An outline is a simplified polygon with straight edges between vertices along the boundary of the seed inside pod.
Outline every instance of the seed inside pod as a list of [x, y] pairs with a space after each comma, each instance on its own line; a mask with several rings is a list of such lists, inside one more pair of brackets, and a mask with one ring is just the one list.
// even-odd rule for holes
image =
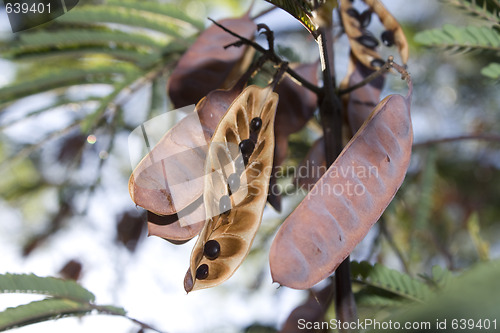
[[249, 157], [252, 153], [255, 147], [255, 143], [252, 140], [248, 139], [244, 139], [246, 140], [241, 141], [239, 145], [239, 147], [243, 155], [248, 155]]
[[203, 264], [199, 266], [196, 271], [196, 279], [203, 280], [207, 278], [209, 273], [209, 269], [207, 264]]
[[379, 41], [374, 37], [370, 34], [364, 34], [356, 39], [359, 43], [366, 47], [371, 49], [375, 49], [379, 44]]
[[395, 41], [394, 40], [394, 32], [391, 30], [385, 30], [381, 35], [381, 39], [384, 44], [384, 45], [389, 47], [393, 45], [394, 45]]
[[250, 125], [250, 132], [253, 133], [260, 131], [260, 130], [262, 126], [262, 120], [260, 117], [256, 117], [252, 119]]
[[230, 196], [225, 195], [221, 197], [219, 203], [219, 212], [220, 214], [224, 213], [228, 214], [231, 208], [231, 201], [229, 197]]
[[381, 67], [385, 64], [385, 61], [381, 59], [375, 59], [373, 60], [372, 60], [370, 64], [372, 64], [370, 65], [376, 68]]
[[227, 178], [227, 182], [230, 192], [230, 193], [234, 193], [239, 190], [240, 184], [240, 178], [238, 174], [237, 173], [233, 173]]
[[365, 28], [371, 23], [372, 11], [370, 10], [364, 10], [359, 16], [359, 20], [361, 27], [361, 28]]
[[209, 241], [205, 243], [204, 250], [204, 254], [209, 260], [213, 260], [219, 257], [221, 248], [219, 243], [215, 240], [209, 240]]
[[245, 163], [244, 159], [242, 155], [240, 155], [236, 158], [235, 163], [236, 174], [241, 175], [245, 169], [246, 161]]
[[350, 8], [346, 10], [346, 13], [350, 16], [358, 20], [359, 22], [360, 20], [360, 16], [359, 12], [355, 9], [354, 8]]

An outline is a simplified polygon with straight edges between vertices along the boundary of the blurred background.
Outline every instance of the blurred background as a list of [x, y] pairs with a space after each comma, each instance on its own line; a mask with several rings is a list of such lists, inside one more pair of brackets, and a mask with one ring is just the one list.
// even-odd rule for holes
[[[281, 288], [271, 282], [268, 260], [269, 248], [278, 226], [302, 198], [299, 194], [285, 195], [281, 214], [266, 206], [261, 229], [249, 255], [235, 275], [219, 287], [186, 294], [182, 285], [194, 240], [178, 247], [157, 237], [147, 237], [144, 211], [130, 200], [127, 183], [132, 170], [128, 149], [128, 134], [140, 124], [173, 108], [165, 91], [167, 80], [176, 62], [201, 29], [209, 25], [208, 17], [216, 19], [242, 15], [250, 6], [250, 1], [170, 1], [169, 3], [187, 16], [174, 19], [166, 12], [164, 22], [120, 21], [94, 27], [95, 31], [118, 32], [123, 35], [119, 42], [102, 39], [92, 45], [59, 47], [64, 38], [77, 40], [82, 37], [71, 32], [87, 29], [102, 20], [99, 5], [120, 6], [127, 11], [128, 1], [81, 1], [72, 11], [50, 23], [24, 32], [12, 34], [4, 7], [0, 8], [0, 173], [0, 273], [34, 273], [40, 276], [58, 276], [75, 279], [95, 294], [99, 304], [111, 304], [124, 307], [131, 316], [167, 332], [273, 332], [281, 327], [290, 313], [308, 297], [308, 292]], [[500, 160], [498, 135], [500, 128], [498, 83], [481, 74], [481, 69], [498, 55], [494, 53], [458, 52], [427, 48], [415, 42], [415, 33], [447, 24], [463, 25], [483, 23], [444, 2], [384, 0], [386, 7], [401, 23], [410, 44], [409, 70], [414, 82], [412, 110], [415, 144], [410, 170], [402, 187], [380, 221], [353, 253], [352, 259], [378, 262], [414, 276], [430, 273], [435, 264], [456, 273], [476, 263], [500, 257]], [[317, 45], [300, 23], [281, 10], [275, 10], [255, 20], [266, 24], [275, 32], [277, 48], [281, 55], [291, 61], [310, 63], [318, 60]], [[89, 316], [79, 319], [70, 318], [19, 328], [16, 332], [86, 332], [93, 331], [138, 332], [138, 326], [123, 318], [107, 316]], [[316, 136], [314, 131], [307, 128], [290, 137], [290, 148], [285, 165], [298, 165]], [[334, 44], [337, 83], [346, 75], [349, 49], [347, 38], [343, 36]], [[396, 75], [389, 75], [381, 96], [395, 93], [406, 94], [406, 86]], [[35, 295], [0, 295], [0, 309], [37, 299]], [[257, 0], [251, 12], [256, 15], [270, 7], [268, 2]], [[379, 35], [384, 28], [374, 16], [369, 29]], [[438, 140], [466, 135], [476, 139]], [[395, 53], [394, 49], [384, 48], [384, 56]], [[334, 21], [339, 31], [339, 16], [334, 12]]]

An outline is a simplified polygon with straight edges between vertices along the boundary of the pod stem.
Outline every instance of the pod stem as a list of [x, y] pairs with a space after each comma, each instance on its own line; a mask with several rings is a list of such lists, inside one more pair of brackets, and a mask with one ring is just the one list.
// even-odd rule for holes
[[[329, 60], [333, 57], [333, 50], [328, 48], [328, 43], [333, 42], [327, 39], [328, 33], [327, 28], [320, 28], [317, 40], [319, 48], [322, 72], [323, 76], [323, 93], [320, 97], [319, 103], [321, 122], [324, 134], [325, 150], [325, 156], [327, 167], [332, 164], [342, 151], [342, 129], [341, 106], [338, 95], [335, 92], [335, 78], [332, 74], [332, 68]], [[345, 322], [355, 322], [357, 319], [357, 311], [351, 284], [350, 260], [349, 255], [338, 267], [335, 272], [335, 303], [336, 319]], [[340, 332], [355, 332], [358, 330], [345, 329], [341, 328]], [[328, 54], [330, 50], [332, 54]]]
[[[274, 49], [266, 49], [257, 43], [238, 34], [225, 27], [211, 18], [208, 19], [214, 23], [214, 24], [223, 30], [235, 37], [239, 39], [237, 42], [226, 46], [227, 47], [234, 46], [238, 47], [242, 45], [248, 45], [252, 47], [257, 51], [267, 56], [269, 60], [276, 64], [280, 64], [284, 62], [274, 51]], [[322, 89], [308, 81], [291, 68], [287, 66], [286, 72], [304, 87], [318, 95], [322, 94]], [[269, 40], [269, 34], [268, 36], [268, 42]]]

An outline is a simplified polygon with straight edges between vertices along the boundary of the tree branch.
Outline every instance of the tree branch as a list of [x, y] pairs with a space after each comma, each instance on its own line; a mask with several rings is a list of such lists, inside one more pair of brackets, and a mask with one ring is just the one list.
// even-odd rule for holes
[[349, 93], [369, 83], [377, 78], [382, 75], [386, 73], [391, 69], [392, 63], [392, 59], [393, 58], [389, 57], [385, 64], [380, 68], [376, 71], [372, 73], [364, 79], [358, 83], [345, 89], [342, 89], [338, 90], [338, 94], [341, 95]]
[[[267, 50], [263, 47], [255, 42], [244, 37], [228, 29], [214, 20], [210, 18], [208, 19], [214, 23], [214, 24], [233, 36], [239, 39], [238, 43], [234, 43], [225, 47], [234, 46], [238, 46], [243, 44], [248, 45], [254, 48], [254, 49], [267, 56], [269, 60], [270, 60], [277, 64], [281, 64], [285, 62], [272, 50]], [[289, 66], [286, 71], [286, 72], [303, 86], [318, 95], [322, 94], [322, 90], [317, 86], [311, 83], [305, 79], [292, 69]]]

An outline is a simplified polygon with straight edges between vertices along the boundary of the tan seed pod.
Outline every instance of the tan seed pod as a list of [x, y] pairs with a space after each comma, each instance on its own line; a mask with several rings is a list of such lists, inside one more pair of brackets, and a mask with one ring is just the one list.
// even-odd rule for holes
[[404, 179], [410, 160], [413, 135], [410, 115], [411, 83], [407, 98], [400, 95], [390, 95], [379, 103], [368, 118], [338, 157], [295, 210], [288, 217], [280, 228], [270, 250], [270, 263], [273, 280], [285, 286], [297, 289], [307, 289], [329, 276], [365, 236], [390, 203]]
[[[270, 87], [264, 88], [249, 86], [235, 100], [217, 127], [211, 142], [205, 166], [206, 173], [204, 195], [207, 220], [194, 247], [191, 255], [190, 266], [185, 278], [184, 285], [187, 292], [219, 285], [233, 274], [247, 255], [259, 226], [267, 198], [268, 189], [274, 151], [274, 118], [279, 96]], [[252, 130], [252, 121], [257, 118], [261, 119], [259, 130]], [[253, 149], [249, 149], [243, 141], [252, 146], [253, 141]]]
[[[376, 49], [379, 41], [365, 29], [360, 21], [360, 15], [356, 11], [349, 0], [340, 0], [340, 12], [345, 31], [350, 43], [351, 49], [355, 57], [365, 66], [372, 69], [376, 69], [384, 63]], [[369, 6], [369, 10], [376, 14], [386, 29], [385, 36], [393, 42], [398, 48], [401, 59], [404, 64], [408, 61], [409, 53], [408, 44], [406, 38], [402, 29], [398, 22], [379, 0], [362, 0]]]
[[380, 0], [363, 0], [373, 11], [377, 15], [384, 26], [393, 36], [391, 37], [394, 41], [394, 43], [397, 47], [403, 64], [407, 63], [409, 56], [409, 49], [406, 37], [400, 25], [393, 15], [386, 9]]

